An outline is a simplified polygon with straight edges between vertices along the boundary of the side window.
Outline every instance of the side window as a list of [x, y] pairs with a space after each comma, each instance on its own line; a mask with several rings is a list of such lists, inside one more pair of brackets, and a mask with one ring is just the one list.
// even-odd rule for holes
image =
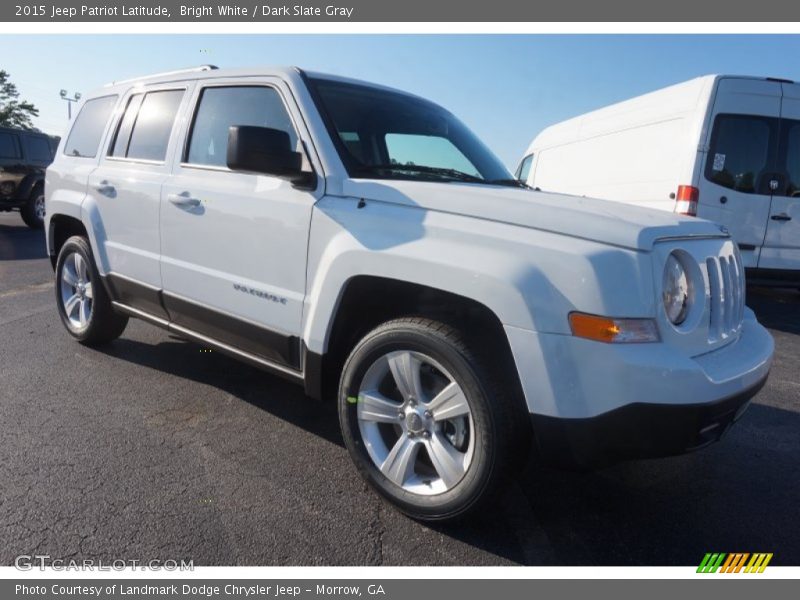
[[[135, 159], [157, 161], [161, 162], [165, 160], [169, 141], [175, 120], [184, 92], [183, 90], [153, 91], [144, 95], [135, 117], [124, 157]], [[115, 151], [117, 145], [115, 140]], [[123, 121], [127, 116], [127, 111]]]
[[521, 162], [519, 166], [515, 175], [517, 180], [524, 182], [527, 182], [534, 157], [535, 155], [531, 154], [524, 157]]
[[759, 193], [759, 185], [761, 177], [774, 164], [777, 136], [778, 120], [773, 118], [744, 115], [723, 114], [716, 117], [712, 132], [711, 143], [704, 174], [708, 180], [727, 188], [740, 192], [752, 194]]
[[389, 159], [392, 164], [409, 165], [419, 164], [436, 168], [454, 169], [480, 178], [478, 170], [460, 150], [447, 138], [438, 136], [413, 134], [390, 133], [385, 136], [386, 147]]
[[782, 125], [786, 132], [785, 145], [786, 143], [786, 171], [788, 179], [786, 190], [786, 196], [796, 197], [800, 197], [800, 121], [784, 119]]
[[35, 136], [26, 136], [26, 151], [28, 159], [39, 162], [50, 162], [52, 159], [52, 155], [50, 145], [46, 138]]
[[66, 143], [64, 151], [67, 156], [94, 158], [97, 154], [104, 130], [118, 97], [113, 95], [87, 101], [76, 118]]
[[123, 116], [117, 129], [109, 155], [116, 157], [125, 157], [127, 153], [131, 134], [140, 107], [142, 103], [143, 94], [133, 94], [129, 100]]
[[196, 111], [184, 162], [191, 164], [225, 167], [227, 163], [226, 159], [229, 127], [234, 126], [252, 126], [265, 127], [286, 131], [289, 135], [293, 147], [297, 147], [297, 136], [288, 113], [278, 92], [271, 87], [243, 86], [235, 87], [211, 87], [203, 89]]
[[0, 158], [9, 159], [17, 159], [21, 157], [19, 149], [18, 136], [14, 134], [4, 132], [0, 132]]

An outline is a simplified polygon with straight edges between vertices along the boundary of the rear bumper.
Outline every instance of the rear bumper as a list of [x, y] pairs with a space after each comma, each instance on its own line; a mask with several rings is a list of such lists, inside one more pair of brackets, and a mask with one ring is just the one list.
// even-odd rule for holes
[[727, 398], [707, 403], [665, 405], [661, 404], [633, 403], [591, 418], [563, 418], [532, 414], [531, 419], [541, 457], [548, 463], [571, 468], [584, 468], [599, 467], [628, 459], [661, 457], [680, 454], [699, 449], [721, 439], [737, 419], [744, 413], [750, 401], [766, 383], [767, 375], [745, 390]]

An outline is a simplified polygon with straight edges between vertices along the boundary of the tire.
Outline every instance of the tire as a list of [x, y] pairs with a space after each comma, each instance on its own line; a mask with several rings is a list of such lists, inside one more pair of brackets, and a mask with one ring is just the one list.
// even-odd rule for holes
[[56, 278], [55, 293], [59, 315], [67, 331], [80, 342], [86, 345], [98, 345], [112, 341], [122, 334], [128, 322], [128, 316], [117, 314], [113, 309], [110, 299], [102, 283], [87, 239], [81, 236], [73, 236], [66, 241], [60, 250], [56, 264]]
[[21, 209], [21, 216], [26, 225], [32, 229], [42, 229], [44, 224], [45, 210], [44, 186], [40, 185], [36, 185], [33, 189], [26, 203]]
[[461, 332], [443, 323], [423, 318], [402, 318], [384, 323], [370, 332], [356, 345], [344, 365], [338, 393], [339, 418], [344, 440], [358, 471], [382, 496], [412, 518], [427, 521], [442, 521], [464, 517], [488, 503], [502, 488], [525, 452], [531, 434], [513, 423], [519, 416], [519, 410], [483, 360], [466, 341]]

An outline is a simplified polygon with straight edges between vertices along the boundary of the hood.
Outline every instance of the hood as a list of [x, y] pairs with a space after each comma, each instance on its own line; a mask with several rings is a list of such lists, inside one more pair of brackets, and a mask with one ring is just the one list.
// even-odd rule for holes
[[506, 187], [456, 183], [421, 182], [417, 181], [348, 179], [344, 181], [342, 190], [345, 196], [392, 203], [490, 220], [581, 238], [636, 250], [650, 250], [657, 240], [667, 238], [705, 237], [729, 237], [720, 227], [709, 221], [658, 210], [604, 200]]

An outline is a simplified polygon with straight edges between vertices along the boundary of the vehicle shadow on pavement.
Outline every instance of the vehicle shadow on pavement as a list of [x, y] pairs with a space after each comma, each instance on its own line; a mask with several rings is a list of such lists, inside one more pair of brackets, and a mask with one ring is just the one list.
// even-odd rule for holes
[[183, 378], [214, 387], [330, 442], [343, 447], [344, 445], [339, 429], [336, 408], [333, 402], [319, 402], [305, 396], [301, 387], [217, 352], [201, 353], [202, 347], [171, 335], [168, 340], [153, 345], [124, 337], [96, 350], [107, 355], [156, 370], [172, 376]]
[[442, 533], [519, 563], [542, 565], [698, 565], [706, 551], [774, 552], [774, 565], [792, 565], [800, 563], [800, 546], [796, 538], [796, 500], [800, 495], [800, 452], [800, 413], [762, 405], [753, 405], [721, 442], [695, 453], [676, 457], [624, 463], [596, 472], [578, 473], [531, 464], [495, 510], [463, 524], [436, 526]]
[[748, 287], [746, 304], [755, 312], [760, 323], [768, 328], [790, 333], [800, 334], [800, 292], [792, 289]]
[[47, 258], [44, 234], [42, 230], [33, 230], [22, 224], [17, 226], [0, 223], [0, 261], [13, 260], [29, 260]]

